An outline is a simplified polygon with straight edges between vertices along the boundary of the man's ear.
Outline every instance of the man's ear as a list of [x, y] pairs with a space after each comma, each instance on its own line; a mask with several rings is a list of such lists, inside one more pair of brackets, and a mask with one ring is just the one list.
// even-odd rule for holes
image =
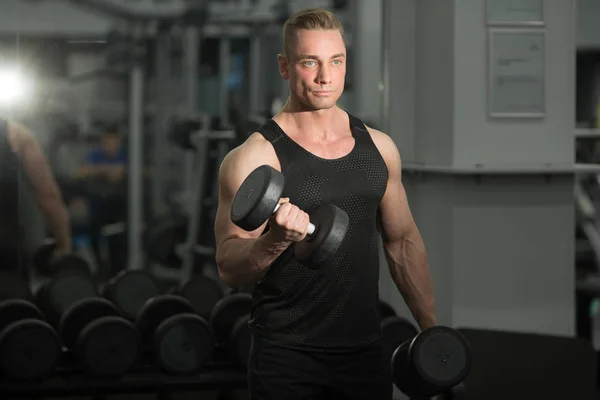
[[289, 78], [289, 64], [287, 58], [282, 54], [278, 54], [277, 57], [278, 58], [279, 70], [281, 76], [284, 80], [288, 80]]

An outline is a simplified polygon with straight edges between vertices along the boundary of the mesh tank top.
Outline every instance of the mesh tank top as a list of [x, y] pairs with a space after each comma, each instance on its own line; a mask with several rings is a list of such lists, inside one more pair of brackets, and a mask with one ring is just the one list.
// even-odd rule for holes
[[379, 204], [386, 190], [388, 175], [387, 167], [364, 124], [356, 117], [349, 115], [351, 129], [355, 142], [353, 150], [347, 155], [337, 159], [323, 159], [307, 151], [288, 136], [275, 121], [270, 120], [257, 130], [273, 145], [285, 178], [284, 197], [289, 197], [291, 202], [309, 214], [325, 203], [333, 203], [348, 213], [350, 222], [348, 232], [339, 250], [329, 263], [316, 267], [308, 267], [295, 260], [293, 246], [287, 249], [272, 265], [263, 279], [255, 285], [253, 308], [249, 325], [255, 334], [276, 345], [303, 350], [327, 352], [346, 352], [375, 345], [381, 340], [379, 294], [379, 265], [377, 219]]

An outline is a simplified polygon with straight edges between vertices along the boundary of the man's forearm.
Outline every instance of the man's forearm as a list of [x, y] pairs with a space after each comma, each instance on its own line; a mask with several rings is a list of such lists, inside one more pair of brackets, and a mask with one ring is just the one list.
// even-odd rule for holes
[[385, 253], [393, 280], [401, 293], [406, 303], [421, 329], [425, 329], [437, 324], [435, 313], [435, 303], [432, 284], [427, 261], [425, 246], [421, 237], [416, 228], [414, 233], [407, 235], [401, 240], [384, 244]]
[[60, 196], [41, 196], [37, 198], [46, 222], [57, 243], [57, 247], [64, 250], [70, 251], [72, 246], [71, 241], [71, 233], [68, 212], [64, 204], [61, 200]]
[[275, 259], [291, 244], [288, 242], [274, 242], [268, 233], [256, 239], [250, 239], [232, 238], [227, 240], [219, 246], [217, 257], [217, 261], [220, 277], [227, 284], [231, 286], [237, 286], [254, 283], [262, 279]]

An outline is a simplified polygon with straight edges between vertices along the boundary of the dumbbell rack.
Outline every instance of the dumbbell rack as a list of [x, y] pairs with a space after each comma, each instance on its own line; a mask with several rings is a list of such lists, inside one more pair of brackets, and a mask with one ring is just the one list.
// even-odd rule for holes
[[180, 281], [188, 281], [194, 274], [195, 257], [198, 255], [213, 256], [217, 252], [214, 247], [199, 244], [199, 229], [206, 212], [214, 211], [218, 203], [218, 178], [213, 179], [210, 194], [206, 197], [207, 185], [208, 160], [212, 161], [216, 167], [217, 173], [214, 175], [218, 176], [218, 168], [229, 150], [229, 142], [237, 137], [235, 130], [211, 130], [211, 116], [207, 114], [200, 114], [197, 118], [200, 122], [201, 129], [191, 134], [190, 141], [193, 147], [186, 149], [193, 152], [193, 164], [188, 179], [189, 195], [184, 200], [189, 218], [188, 228], [186, 241], [176, 249], [176, 253], [182, 258], [183, 264], [180, 270], [169, 270], [153, 269], [156, 276], [168, 278], [174, 278]]

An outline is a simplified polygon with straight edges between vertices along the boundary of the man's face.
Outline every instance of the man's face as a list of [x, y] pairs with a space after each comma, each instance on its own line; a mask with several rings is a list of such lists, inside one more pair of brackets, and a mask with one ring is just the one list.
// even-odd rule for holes
[[105, 153], [110, 156], [116, 156], [120, 150], [121, 142], [119, 134], [105, 134], [102, 139], [102, 148]]
[[343, 92], [346, 70], [346, 48], [340, 30], [297, 30], [296, 39], [291, 45], [289, 60], [280, 55], [279, 57], [280, 72], [283, 78], [289, 81], [291, 94], [310, 110], [316, 110], [327, 109], [335, 106]]

